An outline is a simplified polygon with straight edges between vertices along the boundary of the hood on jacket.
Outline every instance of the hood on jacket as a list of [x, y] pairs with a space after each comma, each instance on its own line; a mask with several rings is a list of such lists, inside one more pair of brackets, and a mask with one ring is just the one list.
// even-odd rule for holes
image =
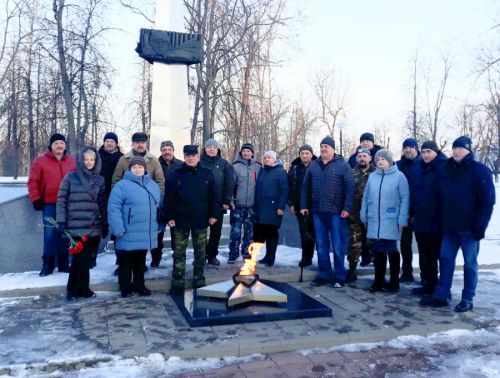
[[[102, 163], [100, 155], [97, 150], [97, 149], [91, 146], [86, 146], [82, 148], [82, 150], [78, 153], [77, 158], [77, 170], [88, 175], [93, 176], [98, 175], [101, 173]], [[96, 157], [94, 168], [90, 171], [85, 168], [84, 161], [84, 153], [90, 150], [95, 153], [95, 159]]]
[[383, 169], [376, 167], [375, 173], [379, 174], [380, 175], [385, 174], [383, 175], [392, 174], [399, 171], [399, 170], [396, 164], [394, 164], [389, 167], [390, 168], [384, 169]]
[[142, 185], [144, 185], [149, 181], [151, 180], [151, 177], [147, 171], [145, 173], [143, 176], [138, 176], [134, 175], [131, 171], [128, 170], [125, 172], [124, 179], [127, 179], [131, 181], [134, 181]]

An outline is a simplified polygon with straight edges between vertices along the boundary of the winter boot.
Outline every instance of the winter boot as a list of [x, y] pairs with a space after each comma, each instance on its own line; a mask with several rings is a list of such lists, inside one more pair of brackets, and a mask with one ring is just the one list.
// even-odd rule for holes
[[60, 272], [69, 273], [69, 255], [67, 251], [60, 253], [57, 257], [58, 271]]
[[389, 283], [387, 287], [387, 290], [391, 292], [395, 292], [399, 291], [400, 286], [399, 283], [400, 261], [400, 256], [399, 252], [394, 252], [388, 254], [390, 269], [390, 279]]
[[279, 239], [277, 238], [269, 238], [266, 242], [266, 254], [264, 259], [266, 260], [265, 264], [270, 267], [274, 265], [276, 252], [278, 244]]
[[385, 277], [387, 261], [387, 253], [381, 253], [377, 252], [374, 256], [375, 276], [374, 282], [369, 291], [373, 292], [384, 291], [385, 281]]
[[314, 256], [315, 242], [314, 240], [308, 240], [301, 243], [302, 251], [302, 258], [300, 262], [299, 263], [299, 267], [304, 267], [311, 266], [313, 257]]
[[351, 283], [356, 281], [357, 279], [357, 274], [356, 270], [358, 262], [349, 262], [349, 269], [347, 273], [346, 280], [345, 282], [347, 283]]
[[43, 277], [52, 274], [54, 269], [55, 258], [53, 257], [43, 257], [43, 265], [41, 270], [39, 274], [40, 277]]

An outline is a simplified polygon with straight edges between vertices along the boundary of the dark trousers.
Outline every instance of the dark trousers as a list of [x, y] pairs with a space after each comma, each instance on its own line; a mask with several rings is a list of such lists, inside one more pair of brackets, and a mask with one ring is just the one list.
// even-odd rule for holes
[[217, 222], [209, 227], [210, 231], [209, 236], [207, 243], [206, 250], [206, 258], [208, 261], [214, 258], [218, 255], [218, 249], [222, 232], [223, 221], [224, 213], [222, 212], [217, 218]]
[[297, 211], [296, 216], [298, 222], [301, 241], [302, 255], [302, 260], [306, 262], [311, 262], [313, 258], [315, 246], [314, 226], [312, 216], [305, 216], [298, 212]]
[[[95, 254], [99, 245], [100, 237], [95, 236], [93, 237], [89, 237], [87, 241], [83, 245], [83, 249], [80, 253], [73, 255], [67, 285], [67, 291], [75, 296], [84, 296], [89, 289], [89, 282], [90, 278], [89, 269], [93, 254]], [[79, 241], [82, 239], [78, 236], [74, 241]]]
[[[47, 221], [43, 220], [44, 227], [43, 228], [44, 235], [43, 258], [44, 265], [46, 264], [50, 269], [50, 274], [54, 268], [56, 257], [57, 259], [58, 272], [68, 272], [69, 264], [69, 254], [67, 249], [69, 243], [68, 239], [64, 238], [56, 228], [50, 227]], [[48, 204], [46, 203], [42, 212], [43, 218], [50, 217], [54, 219], [56, 218], [56, 204]]]
[[423, 287], [429, 290], [429, 292], [433, 292], [438, 282], [438, 262], [440, 254], [442, 239], [442, 235], [433, 233], [417, 233], [415, 234], [419, 252], [419, 259], [420, 275]]
[[266, 243], [266, 254], [264, 258], [264, 262], [269, 265], [273, 265], [275, 261], [275, 257], [279, 239], [279, 227], [274, 225], [262, 224], [258, 223], [254, 225], [253, 238], [253, 242]]
[[409, 276], [413, 274], [412, 261], [412, 249], [413, 229], [413, 225], [408, 226], [403, 228], [401, 239], [401, 247], [402, 269], [402, 276]]
[[132, 292], [144, 288], [144, 277], [146, 254], [147, 250], [136, 250], [130, 251], [122, 250], [118, 250], [117, 253], [119, 260], [118, 274], [120, 291], [123, 292]]

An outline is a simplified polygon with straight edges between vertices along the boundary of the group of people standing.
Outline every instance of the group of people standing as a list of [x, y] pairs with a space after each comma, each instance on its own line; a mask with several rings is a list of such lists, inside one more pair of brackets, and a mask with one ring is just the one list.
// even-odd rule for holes
[[[464, 254], [464, 290], [457, 311], [470, 311], [477, 281], [477, 254], [495, 202], [495, 194], [491, 176], [485, 166], [474, 160], [469, 137], [460, 137], [452, 144], [453, 156], [448, 160], [433, 141], [426, 141], [419, 150], [417, 141], [410, 138], [403, 142], [403, 158], [395, 162], [391, 151], [375, 144], [373, 134], [364, 132], [355, 153], [347, 161], [335, 151], [334, 138], [326, 137], [320, 142], [320, 156], [316, 157], [311, 146], [306, 144], [299, 148], [299, 155], [291, 164], [287, 174], [275, 151], [264, 152], [262, 163], [256, 160], [252, 143], [243, 144], [233, 164], [223, 158], [217, 140], [207, 140], [200, 157], [197, 145], [186, 145], [183, 149], [184, 161], [176, 159], [172, 141], [161, 142], [159, 159], [147, 151], [148, 135], [141, 132], [132, 135], [132, 149], [125, 154], [121, 154], [116, 133], [108, 132], [100, 149], [85, 146], [75, 159], [67, 154], [63, 134], [51, 135], [47, 152], [33, 162], [28, 183], [29, 193], [35, 209], [43, 211], [45, 228], [42, 276], [52, 273], [57, 262], [59, 271], [70, 272], [67, 288], [67, 299], [96, 296], [89, 288], [89, 270], [95, 263], [95, 257], [111, 237], [115, 244], [119, 285], [122, 296], [151, 294], [144, 281], [147, 250], [151, 251], [151, 267], [158, 267], [161, 261], [165, 228], [170, 228], [173, 253], [172, 292], [184, 291], [187, 245], [191, 235], [194, 252], [192, 288], [205, 286], [204, 265], [219, 266], [218, 252], [224, 214], [229, 210], [231, 226], [228, 263], [233, 265], [240, 257], [249, 259], [248, 246], [253, 241], [266, 243], [266, 255], [258, 262], [270, 267], [275, 263], [280, 227], [287, 204], [298, 222], [302, 249], [301, 268], [312, 265], [315, 248], [318, 256], [318, 274], [312, 284], [316, 286], [330, 284], [337, 289], [357, 279], [357, 265], [375, 264], [375, 278], [370, 291], [398, 291], [400, 282], [413, 281], [411, 244], [413, 232], [418, 243], [422, 286], [413, 290], [415, 294], [423, 294], [422, 305], [439, 306], [448, 305], [456, 255], [460, 246]], [[67, 247], [61, 236], [69, 232], [84, 249], [74, 256], [69, 270]], [[45, 221], [55, 216], [58, 226], [56, 230]], [[389, 282], [384, 281], [388, 259], [390, 267]], [[344, 268], [346, 256], [350, 269]], [[333, 266], [329, 256], [333, 249]]]

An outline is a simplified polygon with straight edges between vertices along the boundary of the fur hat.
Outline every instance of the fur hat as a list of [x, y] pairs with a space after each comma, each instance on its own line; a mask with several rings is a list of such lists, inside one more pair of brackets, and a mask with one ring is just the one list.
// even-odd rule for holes
[[132, 135], [132, 142], [147, 142], [148, 140], [148, 136], [146, 133], [142, 132], [137, 132]]

